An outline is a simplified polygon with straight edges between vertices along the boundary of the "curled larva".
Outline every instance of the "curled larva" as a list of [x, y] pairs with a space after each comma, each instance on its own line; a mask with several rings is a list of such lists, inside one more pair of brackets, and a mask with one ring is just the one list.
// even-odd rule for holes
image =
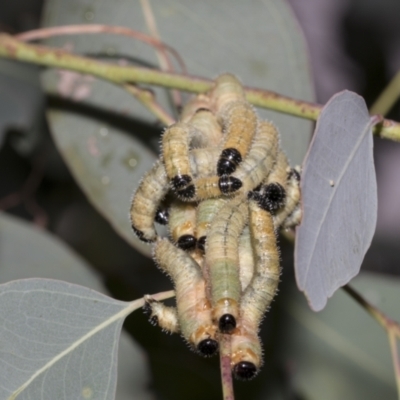
[[273, 168], [270, 173], [259, 188], [250, 193], [250, 198], [256, 200], [261, 208], [270, 212], [274, 213], [281, 208], [285, 206], [286, 202], [286, 195], [288, 176], [287, 172], [289, 167], [286, 155], [280, 150], [277, 155], [276, 161]]
[[169, 227], [170, 235], [174, 243], [180, 248], [184, 250], [193, 250], [196, 246], [196, 214], [196, 204], [184, 202], [177, 200], [171, 203], [169, 210]]
[[227, 199], [221, 198], [215, 199], [209, 199], [202, 201], [198, 204], [197, 211], [196, 232], [197, 242], [197, 246], [200, 250], [204, 252], [205, 248], [206, 238], [211, 222], [219, 211], [224, 205], [227, 201]]
[[[300, 190], [300, 174], [298, 169], [292, 168], [288, 173], [287, 177], [288, 181], [287, 183], [286, 198], [286, 202], [283, 208], [279, 209], [273, 217], [275, 229], [278, 229], [284, 222], [294, 211], [299, 204], [301, 195]], [[301, 217], [301, 212], [299, 216], [297, 213], [297, 217]]]
[[211, 297], [213, 309], [213, 320], [218, 324], [220, 332], [229, 333], [236, 327], [236, 321], [239, 315], [239, 308], [241, 292], [239, 273], [239, 255], [238, 251], [239, 237], [247, 221], [248, 212], [247, 199], [243, 197], [237, 197], [227, 202], [224, 206], [218, 213], [212, 222], [209, 229], [205, 252], [205, 260], [209, 273], [209, 277], [211, 289]]
[[260, 208], [256, 202], [249, 200], [249, 226], [255, 262], [255, 272], [251, 281], [243, 293], [240, 305], [240, 317], [237, 328], [232, 336], [232, 355], [233, 373], [239, 379], [250, 379], [256, 375], [262, 363], [262, 354], [260, 341], [257, 335], [262, 317], [275, 296], [280, 276], [280, 265], [279, 254], [272, 216], [269, 212]]
[[209, 356], [215, 353], [218, 349], [218, 343], [215, 338], [216, 334], [216, 328], [213, 324], [211, 318], [211, 306], [206, 296], [205, 289], [205, 283], [198, 265], [187, 253], [176, 247], [166, 239], [159, 239], [155, 242], [154, 253], [155, 259], [160, 268], [169, 274], [175, 286], [176, 302], [178, 320], [181, 332], [184, 338], [200, 353], [205, 356]]
[[[141, 182], [132, 199], [130, 214], [132, 227], [137, 236], [144, 242], [152, 242], [156, 239], [157, 235], [154, 225], [155, 218], [158, 216], [163, 220], [166, 215], [162, 217], [157, 214], [160, 204], [170, 188], [164, 165], [162, 161], [158, 160], [150, 171], [144, 177]], [[194, 176], [206, 176], [215, 173], [215, 166], [219, 153], [218, 149], [209, 149], [195, 149], [190, 151], [189, 156], [190, 167], [193, 172]]]
[[247, 156], [242, 162], [235, 172], [228, 176], [222, 176], [219, 181], [219, 187], [223, 194], [228, 194], [240, 189], [242, 192], [247, 193], [252, 190], [260, 184], [270, 172], [274, 165], [277, 155], [279, 144], [279, 134], [275, 126], [271, 123], [267, 121], [260, 121], [253, 141]]
[[167, 193], [169, 189], [168, 179], [162, 161], [158, 160], [150, 171], [144, 176], [139, 185], [139, 186], [132, 199], [130, 211], [131, 225], [138, 238], [145, 242], [152, 242], [156, 239], [157, 235], [156, 231], [154, 227], [154, 222], [158, 206]]

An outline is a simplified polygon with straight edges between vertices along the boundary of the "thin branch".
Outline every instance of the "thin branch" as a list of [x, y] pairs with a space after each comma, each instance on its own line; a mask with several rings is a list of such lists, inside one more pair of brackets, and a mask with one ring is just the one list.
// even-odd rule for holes
[[[149, 0], [141, 0], [141, 5], [147, 26], [151, 34], [151, 36], [160, 41], [161, 39], [157, 27], [155, 18]], [[163, 50], [158, 50], [156, 52], [160, 67], [161, 70], [173, 72], [174, 70], [167, 53]], [[176, 110], [181, 109], [182, 105], [182, 100], [180, 92], [176, 90], [171, 90], [172, 97]]]
[[[142, 83], [177, 89], [195, 93], [202, 93], [211, 89], [213, 81], [197, 77], [182, 75], [132, 66], [121, 66], [98, 61], [69, 53], [63, 50], [25, 44], [6, 34], [0, 34], [0, 56], [8, 58], [50, 67], [68, 69], [83, 73], [90, 74], [117, 84], [136, 83]], [[293, 99], [270, 91], [252, 88], [246, 88], [246, 97], [253, 105], [277, 111], [306, 119], [316, 120], [322, 109], [321, 105]], [[380, 124], [376, 125], [374, 133], [383, 138], [400, 141], [400, 123], [390, 120], [383, 120]]]
[[392, 108], [400, 96], [400, 70], [393, 78], [385, 88], [371, 107], [370, 111], [372, 115], [373, 114], [379, 114], [386, 115]]
[[399, 351], [397, 345], [397, 336], [394, 332], [390, 331], [389, 330], [388, 334], [391, 351], [394, 369], [397, 388], [398, 396], [399, 400], [400, 400], [400, 366]]
[[168, 51], [177, 61], [183, 73], [187, 72], [185, 64], [178, 52], [172, 47], [156, 38], [145, 34], [139, 31], [133, 30], [129, 28], [116, 26], [97, 24], [84, 25], [73, 25], [61, 26], [32, 30], [15, 35], [14, 38], [15, 38], [21, 41], [31, 41], [44, 39], [56, 36], [88, 34], [96, 34], [101, 33], [125, 36], [133, 38], [148, 44], [153, 47], [162, 51]]
[[219, 337], [220, 366], [221, 373], [221, 377], [223, 396], [223, 400], [234, 400], [234, 394], [232, 377], [231, 368], [231, 336], [226, 334], [220, 334]]

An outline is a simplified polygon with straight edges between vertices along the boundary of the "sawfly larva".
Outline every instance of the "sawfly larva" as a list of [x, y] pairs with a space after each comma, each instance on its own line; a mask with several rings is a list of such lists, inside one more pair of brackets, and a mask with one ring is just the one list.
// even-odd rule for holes
[[193, 250], [196, 246], [197, 241], [195, 232], [196, 228], [196, 203], [187, 203], [177, 200], [171, 203], [169, 210], [169, 227], [170, 235], [174, 243], [180, 248], [184, 250]]
[[176, 247], [166, 239], [158, 238], [155, 244], [154, 255], [156, 261], [160, 268], [169, 274], [175, 286], [176, 304], [178, 319], [180, 330], [184, 338], [201, 354], [205, 356], [212, 356], [218, 349], [218, 343], [215, 338], [216, 336], [216, 328], [212, 322], [211, 317], [211, 306], [206, 296], [205, 282], [202, 276], [199, 265], [184, 251]]
[[[162, 201], [169, 189], [168, 179], [163, 162], [159, 159], [150, 171], [144, 177], [141, 182], [132, 199], [130, 214], [132, 227], [138, 238], [145, 242], [154, 242], [157, 236], [157, 233], [154, 226], [154, 222], [157, 215], [161, 221], [166, 217], [156, 213]], [[215, 164], [219, 153], [218, 149], [206, 149], [195, 149], [190, 151], [189, 156], [189, 160], [194, 176], [206, 176], [215, 172]]]
[[247, 156], [240, 165], [235, 172], [228, 176], [222, 176], [219, 181], [219, 187], [222, 193], [227, 194], [240, 190], [245, 193], [249, 192], [259, 185], [270, 172], [276, 160], [279, 144], [279, 134], [275, 126], [269, 122], [265, 121], [261, 121], [258, 126], [255, 136]]
[[243, 293], [240, 305], [240, 317], [237, 328], [232, 336], [232, 354], [233, 374], [239, 379], [249, 380], [257, 374], [262, 363], [262, 353], [260, 340], [257, 335], [262, 318], [276, 294], [280, 273], [280, 262], [276, 236], [272, 217], [270, 213], [260, 208], [256, 202], [249, 200], [249, 226], [255, 262], [255, 272], [250, 283]]
[[211, 292], [211, 298], [213, 310], [213, 320], [218, 324], [220, 332], [229, 333], [236, 327], [236, 322], [239, 316], [239, 308], [241, 292], [239, 273], [239, 254], [238, 250], [239, 242], [239, 238], [247, 222], [248, 210], [246, 198], [237, 197], [227, 202], [224, 207], [220, 210], [210, 225], [206, 246], [205, 260], [209, 273]]

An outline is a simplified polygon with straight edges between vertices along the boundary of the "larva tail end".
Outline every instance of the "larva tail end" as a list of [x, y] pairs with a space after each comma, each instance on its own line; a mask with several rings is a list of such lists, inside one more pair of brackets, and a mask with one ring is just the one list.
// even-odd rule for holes
[[237, 178], [230, 176], [225, 175], [220, 178], [218, 183], [220, 191], [224, 194], [229, 194], [235, 192], [241, 188], [242, 186], [242, 182]]
[[221, 155], [217, 164], [217, 172], [218, 176], [229, 175], [233, 173], [241, 162], [242, 161], [242, 157], [240, 153], [237, 149], [233, 148], [227, 148], [222, 151]]
[[197, 345], [197, 349], [200, 354], [206, 357], [210, 357], [217, 353], [219, 346], [218, 342], [213, 339], [209, 338], [204, 340], [203, 340]]
[[135, 226], [132, 225], [132, 228], [137, 237], [142, 241], [146, 243], [151, 243], [155, 241], [156, 240], [156, 236], [149, 238], [150, 237], [145, 237], [145, 235], [142, 231], [138, 230]]
[[264, 196], [259, 200], [260, 207], [269, 212], [273, 213], [283, 206], [285, 202], [286, 198], [286, 192], [284, 188], [278, 183], [269, 183], [266, 188]]
[[180, 200], [185, 201], [189, 201], [195, 197], [196, 191], [195, 186], [192, 184], [190, 184], [190, 185], [183, 189], [176, 191], [176, 194]]
[[233, 315], [229, 314], [225, 314], [220, 317], [218, 324], [220, 333], [230, 334], [236, 327], [236, 319]]
[[192, 178], [188, 175], [177, 175], [171, 179], [171, 185], [173, 189], [173, 190], [177, 191], [181, 190], [192, 182]]
[[159, 209], [156, 211], [155, 220], [155, 221], [161, 225], [167, 225], [169, 220], [169, 211], [166, 207], [165, 209]]
[[195, 247], [196, 249], [196, 242], [197, 242], [195, 237], [191, 235], [183, 235], [178, 239], [177, 243], [176, 243], [178, 247], [185, 251], [194, 249]]
[[258, 370], [254, 364], [250, 362], [246, 361], [241, 361], [233, 367], [233, 374], [236, 379], [241, 380], [245, 380], [245, 381], [253, 379], [257, 374]]

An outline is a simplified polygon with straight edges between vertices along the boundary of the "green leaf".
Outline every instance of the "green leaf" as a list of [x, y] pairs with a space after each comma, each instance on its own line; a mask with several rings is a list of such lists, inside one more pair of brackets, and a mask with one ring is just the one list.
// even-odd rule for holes
[[[100, 292], [106, 292], [99, 279], [86, 262], [80, 258], [63, 243], [55, 237], [36, 227], [23, 221], [4, 214], [0, 214], [0, 283], [35, 277], [55, 279], [86, 286]], [[121, 337], [113, 337], [113, 345], [117, 350], [119, 338], [117, 400], [129, 400], [135, 393], [135, 399], [148, 399], [152, 397], [148, 391], [149, 371], [144, 351], [123, 331]], [[5, 376], [1, 368], [8, 364], [10, 360], [10, 354], [3, 351], [11, 346], [20, 346], [14, 341], [15, 336], [0, 335], [0, 376]], [[12, 318], [12, 313], [2, 300], [0, 310], [6, 319]], [[6, 398], [2, 393], [4, 380], [0, 378], [0, 398]], [[42, 325], [38, 328], [42, 334], [46, 335], [46, 326]], [[14, 381], [21, 383], [19, 374], [13, 376]], [[18, 311], [27, 314], [28, 309], [22, 308]], [[13, 316], [17, 320], [22, 318], [22, 314]], [[32, 395], [31, 397], [39, 400], [40, 396]], [[40, 304], [32, 304], [33, 309]], [[27, 290], [33, 289], [28, 285]], [[109, 298], [110, 303], [115, 301]], [[65, 283], [66, 287], [72, 286]], [[85, 289], [91, 293], [95, 292]]]
[[[387, 334], [374, 319], [343, 291], [337, 291], [323, 311], [316, 313], [310, 311], [304, 298], [293, 286], [288, 304], [284, 311], [289, 316], [284, 335], [281, 339], [284, 346], [284, 354], [282, 358], [283, 365], [290, 365], [291, 379], [296, 390], [308, 399], [336, 400], [340, 398], [374, 400], [379, 398], [396, 399], [396, 386]], [[400, 322], [399, 299], [400, 280], [394, 277], [388, 278], [373, 274], [362, 273], [351, 284], [369, 301], [394, 319]]]

